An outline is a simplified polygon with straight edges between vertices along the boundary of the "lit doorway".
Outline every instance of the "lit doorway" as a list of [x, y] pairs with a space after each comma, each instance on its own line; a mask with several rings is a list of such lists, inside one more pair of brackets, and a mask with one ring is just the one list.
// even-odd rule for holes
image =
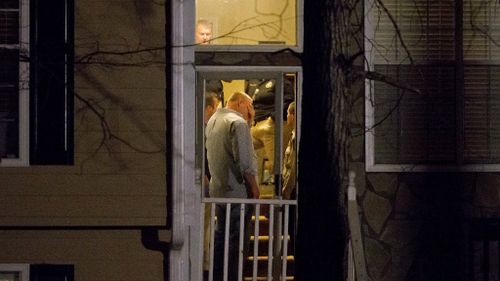
[[[252, 206], [252, 211], [248, 237], [242, 234], [243, 245], [249, 244], [246, 255], [239, 257], [239, 273], [243, 279], [257, 277], [274, 276], [293, 277], [294, 249], [296, 222], [296, 206], [298, 191], [297, 180], [297, 151], [300, 135], [299, 126], [300, 122], [301, 72], [300, 67], [225, 67], [203, 66], [198, 67], [196, 89], [196, 158], [197, 182], [201, 182], [200, 197], [203, 229], [200, 241], [205, 253], [200, 253], [200, 260], [204, 260], [203, 269], [208, 280], [213, 280], [214, 250], [214, 231], [217, 221], [213, 207], [222, 204], [239, 204]], [[252, 98], [256, 113], [250, 128], [257, 166], [257, 181], [260, 193], [260, 199], [246, 201], [241, 198], [211, 198], [208, 189], [209, 174], [205, 153], [205, 125], [214, 111], [226, 105], [228, 99], [235, 92], [245, 92]], [[225, 257], [226, 265], [225, 269], [229, 269], [227, 256]]]

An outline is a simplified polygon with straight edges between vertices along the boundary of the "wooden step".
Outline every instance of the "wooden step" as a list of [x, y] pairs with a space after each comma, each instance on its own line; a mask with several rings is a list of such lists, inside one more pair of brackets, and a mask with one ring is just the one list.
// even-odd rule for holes
[[[258, 275], [267, 275], [269, 258], [267, 257], [269, 256], [261, 256], [257, 257], [257, 269]], [[287, 259], [287, 267], [286, 271], [288, 276], [294, 276], [295, 266], [294, 256], [288, 256]], [[251, 275], [253, 271], [253, 267], [254, 259], [251, 255], [247, 260], [245, 264], [245, 275]], [[281, 272], [281, 261], [279, 261], [279, 266]]]
[[[256, 279], [258, 281], [268, 281], [267, 276], [257, 276]], [[244, 277], [243, 280], [247, 281], [251, 281], [254, 279], [251, 277]], [[294, 276], [286, 276], [286, 280], [288, 281], [289, 280], [294, 280]]]
[[[266, 255], [268, 254], [269, 246], [269, 236], [264, 235], [260, 235], [258, 239], [258, 251], [259, 255]], [[251, 235], [250, 239], [250, 243], [249, 241], [248, 248], [250, 253], [253, 253], [253, 249], [255, 241], [255, 237]], [[288, 252], [289, 254], [293, 254], [292, 249], [290, 242], [292, 241], [288, 240]], [[280, 238], [283, 239], [283, 236]], [[290, 236], [287, 238], [290, 239]]]
[[[257, 261], [268, 261], [269, 259], [269, 257], [267, 256], [258, 256], [257, 259]], [[287, 261], [294, 261], [294, 256], [290, 255], [288, 256], [287, 257]], [[247, 260], [252, 261], [254, 260], [254, 257], [253, 256], [249, 256], [248, 258], [247, 256]]]

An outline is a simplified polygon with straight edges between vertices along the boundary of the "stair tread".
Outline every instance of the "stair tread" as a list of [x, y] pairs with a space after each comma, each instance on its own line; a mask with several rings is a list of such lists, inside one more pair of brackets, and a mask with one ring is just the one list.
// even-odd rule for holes
[[[269, 257], [267, 256], [257, 256], [257, 260], [260, 261], [265, 261], [269, 260]], [[295, 256], [290, 255], [286, 257], [286, 260], [289, 261], [293, 261], [295, 260]], [[248, 255], [247, 260], [252, 261], [253, 261], [253, 256], [249, 256]]]
[[[258, 276], [255, 278], [259, 281], [263, 280], [267, 280], [267, 276]], [[295, 279], [294, 276], [288, 276], [287, 275], [286, 280], [293, 280]], [[249, 281], [254, 279], [251, 277], [244, 277], [243, 280], [247, 280]]]
[[[270, 239], [268, 235], [259, 235], [258, 237], [258, 241], [269, 241], [269, 239]], [[250, 241], [254, 241], [255, 240], [255, 236], [251, 235], [250, 237]], [[284, 237], [282, 234], [280, 238], [282, 241]], [[288, 235], [288, 240], [290, 240], [290, 235]]]

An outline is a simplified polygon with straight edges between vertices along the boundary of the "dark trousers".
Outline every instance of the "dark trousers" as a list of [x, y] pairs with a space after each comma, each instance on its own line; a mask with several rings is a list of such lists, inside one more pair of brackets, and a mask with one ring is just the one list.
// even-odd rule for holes
[[[230, 223], [229, 235], [228, 264], [228, 281], [234, 281], [238, 280], [239, 248], [240, 226], [240, 204], [232, 204], [229, 217]], [[216, 205], [216, 209], [215, 211], [217, 218], [217, 222], [214, 233], [214, 281], [223, 281], [224, 265], [224, 242], [226, 219], [226, 205]], [[249, 205], [245, 205], [244, 230], [243, 237], [244, 241], [243, 252], [243, 266], [247, 255], [248, 242], [249, 242], [248, 228], [251, 217], [252, 209]]]

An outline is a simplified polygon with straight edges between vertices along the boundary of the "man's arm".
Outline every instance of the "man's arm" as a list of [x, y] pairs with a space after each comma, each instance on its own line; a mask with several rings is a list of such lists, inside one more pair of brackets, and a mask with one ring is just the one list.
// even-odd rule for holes
[[250, 198], [255, 199], [259, 199], [260, 195], [255, 175], [248, 173], [244, 173], [243, 175], [244, 177], [245, 185], [247, 193], [247, 197]]
[[247, 195], [248, 198], [258, 199], [260, 195], [256, 178], [257, 171], [253, 158], [255, 153], [253, 148], [252, 139], [250, 132], [249, 126], [244, 122], [234, 122], [233, 126], [235, 137], [233, 141], [233, 154], [235, 157], [236, 162], [239, 162], [239, 167], [243, 176]]

